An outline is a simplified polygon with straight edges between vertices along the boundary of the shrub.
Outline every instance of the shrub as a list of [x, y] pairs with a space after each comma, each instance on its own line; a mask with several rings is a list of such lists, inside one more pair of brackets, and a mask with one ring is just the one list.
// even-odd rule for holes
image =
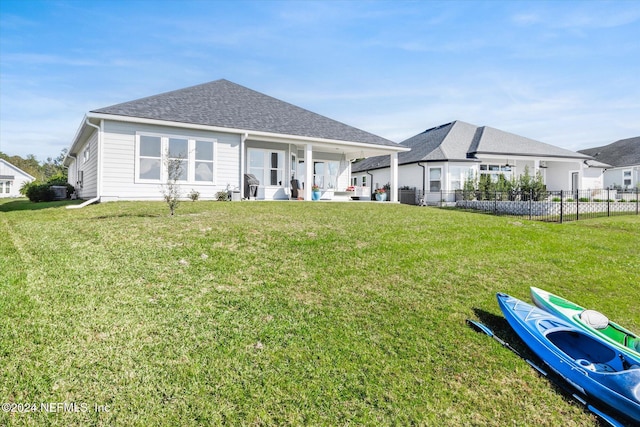
[[216, 197], [217, 201], [229, 201], [230, 199], [230, 192], [226, 191], [220, 191], [216, 193]]
[[192, 189], [188, 196], [194, 202], [198, 200], [200, 196], [200, 193], [197, 191]]
[[560, 202], [563, 200], [559, 197], [553, 197], [552, 200], [554, 202]]
[[581, 202], [589, 202], [589, 198], [585, 197], [580, 197], [579, 200]]
[[50, 189], [51, 185], [48, 183], [41, 183], [39, 184], [33, 183], [26, 188], [25, 194], [31, 202], [46, 202], [53, 201], [55, 196], [54, 192]]

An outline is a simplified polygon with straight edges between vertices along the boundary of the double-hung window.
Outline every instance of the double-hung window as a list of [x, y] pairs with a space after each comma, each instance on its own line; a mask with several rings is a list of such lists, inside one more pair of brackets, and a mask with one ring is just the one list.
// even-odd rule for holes
[[214, 172], [214, 142], [206, 140], [195, 140], [195, 181], [200, 182], [213, 182]]
[[168, 173], [174, 175], [169, 177], [169, 179], [174, 179], [177, 181], [189, 181], [189, 143], [188, 139], [176, 138], [168, 138], [168, 158], [170, 167], [169, 168]]
[[[136, 182], [145, 183], [162, 182], [168, 179], [175, 179], [179, 182], [198, 184], [215, 184], [215, 158], [216, 140], [212, 139], [196, 138], [177, 136], [168, 136], [148, 134], [138, 134], [136, 142]], [[173, 173], [176, 176], [168, 176]]]
[[632, 170], [630, 169], [628, 170], [623, 170], [623, 186], [626, 188], [630, 187], [632, 184]]
[[441, 182], [442, 172], [442, 168], [438, 167], [429, 168], [429, 186], [430, 192], [439, 192], [442, 188]]
[[138, 171], [137, 178], [141, 180], [153, 180], [158, 181], [161, 179], [162, 159], [162, 144], [161, 137], [155, 136], [140, 135], [139, 140]]
[[0, 193], [4, 193], [9, 194], [11, 191], [11, 187], [12, 181], [8, 180], [6, 181], [0, 181]]

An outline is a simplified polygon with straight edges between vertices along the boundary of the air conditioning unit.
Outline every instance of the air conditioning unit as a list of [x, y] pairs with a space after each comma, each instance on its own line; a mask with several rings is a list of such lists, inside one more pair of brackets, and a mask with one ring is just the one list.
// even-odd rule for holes
[[65, 186], [52, 186], [49, 188], [53, 191], [54, 195], [54, 200], [63, 200], [67, 198], [67, 187]]

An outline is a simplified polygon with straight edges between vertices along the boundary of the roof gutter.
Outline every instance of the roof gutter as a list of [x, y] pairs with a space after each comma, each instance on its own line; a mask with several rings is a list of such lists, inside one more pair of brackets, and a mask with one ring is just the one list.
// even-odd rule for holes
[[164, 126], [169, 126], [229, 133], [237, 133], [243, 135], [247, 135], [247, 139], [258, 139], [262, 141], [273, 142], [291, 143], [291, 141], [304, 141], [316, 144], [337, 144], [341, 146], [347, 145], [352, 147], [369, 148], [401, 152], [404, 151], [410, 151], [410, 148], [388, 141], [396, 145], [386, 145], [371, 143], [313, 137], [301, 135], [292, 135], [250, 130], [199, 124], [135, 117], [117, 115], [100, 113], [88, 113], [87, 118], [104, 119], [123, 122], [133, 122]]

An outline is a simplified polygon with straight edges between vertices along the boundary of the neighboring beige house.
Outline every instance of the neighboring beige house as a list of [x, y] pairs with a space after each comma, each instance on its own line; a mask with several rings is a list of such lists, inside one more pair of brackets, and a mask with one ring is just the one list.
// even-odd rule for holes
[[35, 178], [7, 161], [3, 159], [0, 159], [0, 198], [13, 197], [17, 197], [21, 196], [19, 191], [24, 183], [34, 181]]
[[604, 187], [628, 190], [631, 189], [640, 188], [640, 137], [634, 137], [617, 141], [605, 146], [581, 150], [578, 152], [591, 156], [597, 160], [612, 165], [604, 171]]
[[[557, 147], [487, 126], [478, 126], [460, 121], [453, 121], [427, 130], [400, 143], [412, 150], [398, 154], [398, 186], [416, 187], [426, 198], [438, 201], [444, 192], [448, 193], [462, 188], [467, 177], [488, 174], [495, 177], [501, 173], [508, 179], [522, 175], [527, 167], [532, 177], [540, 172], [548, 190], [603, 189], [603, 170], [606, 165], [596, 161], [591, 156]], [[352, 164], [352, 185], [371, 184], [375, 189], [390, 182], [388, 157], [373, 157]]]
[[[245, 193], [247, 181], [244, 174], [251, 174], [258, 179], [257, 198], [264, 200], [289, 199], [292, 194], [292, 180], [296, 180], [305, 188], [299, 192], [306, 200], [311, 200], [311, 183], [320, 186], [323, 199], [333, 199], [350, 185], [351, 162], [358, 157], [385, 156], [391, 164], [390, 180], [397, 174], [397, 156], [410, 148], [225, 80], [211, 82], [91, 111], [85, 116], [69, 149], [64, 163], [68, 168], [68, 182], [76, 187], [79, 198], [95, 201], [138, 200], [162, 200], [161, 187], [167, 180], [167, 159], [183, 161], [183, 175], [179, 182], [185, 194], [195, 189], [203, 199], [213, 199], [219, 191], [234, 190]], [[397, 195], [392, 191], [391, 200], [397, 200]]]

